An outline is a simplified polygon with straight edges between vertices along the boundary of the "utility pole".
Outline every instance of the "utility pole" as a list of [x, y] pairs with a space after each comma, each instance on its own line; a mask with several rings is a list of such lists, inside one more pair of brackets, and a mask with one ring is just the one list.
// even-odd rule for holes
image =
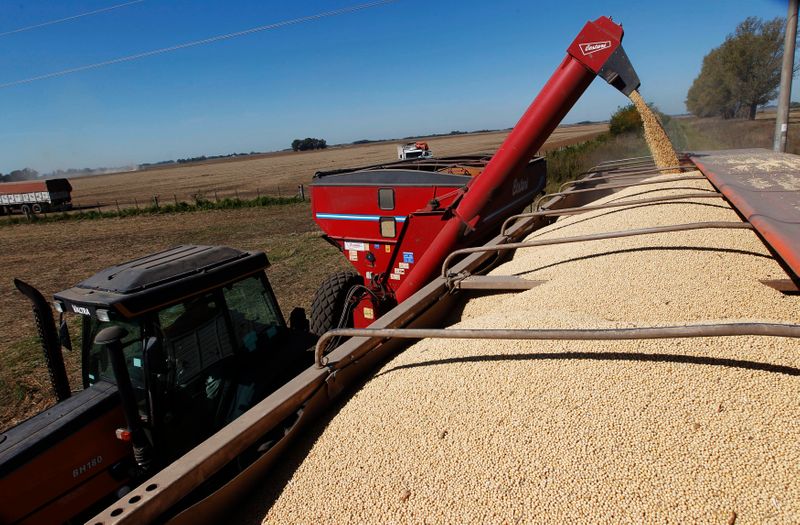
[[789, 110], [792, 80], [794, 69], [794, 61], [798, 16], [798, 0], [789, 0], [789, 5], [786, 22], [784, 50], [781, 77], [779, 99], [776, 117], [776, 123], [773, 149], [777, 152], [786, 152]]

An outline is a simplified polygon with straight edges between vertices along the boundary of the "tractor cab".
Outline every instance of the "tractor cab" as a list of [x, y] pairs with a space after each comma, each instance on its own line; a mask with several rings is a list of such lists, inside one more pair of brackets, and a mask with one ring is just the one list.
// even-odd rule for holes
[[[264, 253], [242, 251], [227, 247], [191, 245], [173, 248], [114, 266], [54, 295], [53, 305], [62, 318], [62, 334], [58, 334], [51, 309], [38, 290], [18, 280], [15, 284], [32, 301], [50, 377], [59, 403], [0, 435], [1, 489], [23, 491], [12, 515], [0, 511], [0, 522], [14, 523], [26, 515], [48, 521], [51, 516], [65, 517], [120, 496], [246, 411], [312, 364], [315, 336], [310, 333], [304, 310], [296, 307], [287, 326], [264, 271], [270, 265]], [[68, 314], [81, 316], [80, 343], [83, 389], [72, 394], [60, 348], [71, 346], [64, 319]], [[49, 503], [42, 506], [21, 496], [47, 491]], [[62, 463], [48, 466], [51, 478], [36, 475], [55, 453]], [[266, 450], [272, 437], [266, 435], [258, 450]]]
[[307, 349], [315, 342], [303, 326], [288, 328], [264, 271], [269, 264], [265, 253], [243, 252], [229, 247], [211, 246], [181, 246], [106, 269], [71, 288], [55, 294], [55, 310], [62, 312], [82, 315], [82, 378], [84, 389], [104, 380], [121, 387], [123, 383], [113, 365], [112, 350], [97, 337], [107, 328], [118, 328], [119, 344], [139, 418], [151, 435], [150, 440], [159, 442], [173, 456], [230, 422], [312, 363]]

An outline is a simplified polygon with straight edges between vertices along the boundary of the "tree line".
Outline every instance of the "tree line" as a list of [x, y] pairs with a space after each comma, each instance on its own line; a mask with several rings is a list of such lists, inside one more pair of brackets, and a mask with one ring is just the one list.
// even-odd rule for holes
[[0, 182], [12, 182], [36, 179], [38, 177], [39, 173], [35, 170], [29, 168], [25, 168], [20, 170], [14, 170], [7, 174], [0, 173]]
[[696, 116], [704, 117], [741, 118], [755, 119], [757, 108], [775, 99], [779, 88], [783, 55], [785, 21], [781, 17], [766, 21], [756, 17], [749, 17], [738, 25], [719, 47], [713, 49], [704, 57], [701, 71], [688, 91], [686, 101], [687, 109]]
[[314, 138], [306, 138], [304, 139], [296, 139], [291, 142], [291, 147], [293, 151], [302, 151], [319, 149], [323, 149], [327, 148], [327, 144], [326, 140], [322, 139]]

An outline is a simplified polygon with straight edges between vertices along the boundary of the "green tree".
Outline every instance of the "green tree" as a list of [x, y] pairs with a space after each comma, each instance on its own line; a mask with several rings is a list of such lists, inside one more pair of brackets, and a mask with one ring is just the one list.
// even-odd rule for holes
[[3, 182], [11, 182], [29, 180], [35, 179], [38, 177], [39, 173], [35, 170], [26, 167], [26, 168], [19, 170], [14, 170], [7, 174], [2, 177]]
[[327, 148], [327, 144], [326, 140], [322, 139], [312, 138], [308, 137], [304, 139], [294, 139], [291, 145], [294, 151], [302, 151], [316, 149], [323, 149]]
[[775, 98], [780, 81], [780, 74], [783, 55], [784, 21], [781, 17], [766, 21], [756, 17], [747, 17], [723, 43], [704, 57], [701, 71], [687, 93], [686, 104], [689, 111], [698, 116], [720, 116], [724, 118], [743, 117], [754, 119], [757, 109]]
[[609, 132], [613, 135], [619, 135], [628, 132], [639, 131], [642, 127], [642, 122], [641, 117], [633, 104], [622, 107], [619, 107], [611, 117], [609, 123]]
[[738, 102], [731, 92], [729, 84], [726, 78], [727, 75], [722, 48], [716, 48], [704, 57], [701, 73], [694, 81], [687, 94], [686, 104], [689, 111], [698, 116], [705, 117], [720, 116], [724, 118], [731, 118], [737, 115]]

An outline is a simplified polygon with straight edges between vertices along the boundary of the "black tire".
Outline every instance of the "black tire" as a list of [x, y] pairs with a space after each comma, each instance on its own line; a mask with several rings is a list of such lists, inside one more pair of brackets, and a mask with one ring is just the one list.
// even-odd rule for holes
[[[363, 279], [359, 274], [352, 271], [342, 271], [330, 275], [324, 280], [314, 295], [311, 308], [310, 325], [311, 332], [320, 336], [329, 330], [338, 326], [345, 304], [345, 300], [352, 286], [363, 285]], [[352, 314], [349, 314], [345, 327], [352, 327]]]
[[32, 206], [32, 211], [37, 214], [42, 212], [42, 206], [38, 203], [34, 203]]

